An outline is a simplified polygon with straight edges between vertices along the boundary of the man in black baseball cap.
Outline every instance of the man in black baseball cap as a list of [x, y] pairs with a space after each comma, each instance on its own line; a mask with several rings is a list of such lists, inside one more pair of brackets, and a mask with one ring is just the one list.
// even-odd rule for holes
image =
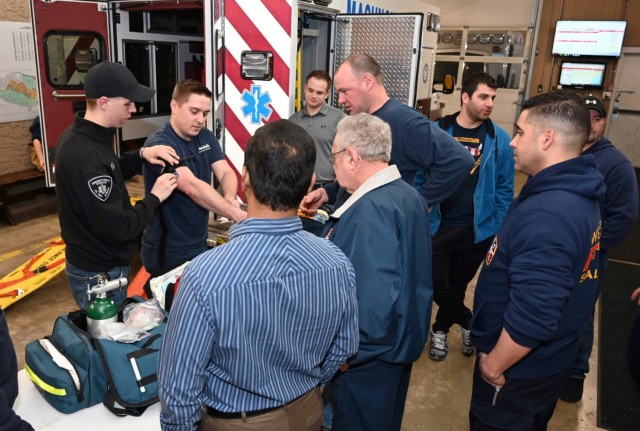
[[87, 98], [92, 99], [98, 99], [101, 97], [121, 97], [139, 103], [147, 102], [154, 96], [155, 90], [139, 84], [132, 72], [124, 66], [118, 63], [106, 61], [94, 66], [88, 71], [85, 80], [85, 93]]
[[599, 113], [601, 118], [605, 118], [607, 113], [603, 102], [599, 99], [591, 95], [584, 97], [585, 104], [589, 110], [593, 110]]
[[[106, 274], [109, 279], [129, 277], [131, 261], [137, 251], [137, 245], [142, 232], [150, 223], [156, 210], [171, 194], [178, 184], [174, 174], [160, 175], [143, 199], [132, 205], [124, 181], [141, 172], [143, 162], [162, 165], [179, 163], [179, 157], [173, 148], [163, 145], [125, 152], [119, 159], [113, 152], [113, 143], [117, 129], [125, 124], [136, 110], [136, 102], [146, 102], [152, 98], [156, 91], [138, 83], [133, 73], [120, 63], [104, 62], [91, 68], [85, 77], [86, 111], [77, 114], [72, 125], [63, 132], [58, 143], [55, 158], [58, 211], [62, 237], [66, 244], [66, 271], [73, 296], [79, 307], [86, 308], [93, 297], [86, 291], [98, 282], [98, 276]], [[119, 305], [127, 296], [127, 289], [126, 285], [107, 293]]]

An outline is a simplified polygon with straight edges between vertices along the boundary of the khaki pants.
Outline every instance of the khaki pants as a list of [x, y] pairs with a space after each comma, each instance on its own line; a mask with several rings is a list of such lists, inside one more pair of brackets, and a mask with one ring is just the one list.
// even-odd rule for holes
[[220, 419], [207, 415], [205, 408], [198, 431], [319, 431], [322, 424], [322, 397], [319, 388], [314, 388], [296, 400], [276, 410], [258, 416], [234, 419]]

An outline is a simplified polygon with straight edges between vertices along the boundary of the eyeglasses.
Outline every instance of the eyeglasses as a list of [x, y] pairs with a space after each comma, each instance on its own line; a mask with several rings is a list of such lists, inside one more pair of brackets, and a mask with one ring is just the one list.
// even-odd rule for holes
[[346, 147], [345, 149], [338, 151], [327, 156], [328, 159], [331, 164], [335, 164], [336, 157], [335, 157], [336, 155], [346, 151]]

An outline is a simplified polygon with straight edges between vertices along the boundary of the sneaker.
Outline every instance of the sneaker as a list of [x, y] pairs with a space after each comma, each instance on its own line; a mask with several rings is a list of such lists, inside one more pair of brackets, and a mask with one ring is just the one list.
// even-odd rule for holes
[[462, 344], [461, 349], [464, 356], [471, 356], [473, 353], [473, 348], [471, 342], [471, 331], [467, 329], [460, 327], [460, 336], [462, 336]]
[[562, 400], [571, 403], [576, 403], [582, 399], [584, 379], [579, 378], [575, 377], [570, 377], [567, 382], [563, 391], [560, 397]]
[[441, 331], [431, 332], [431, 344], [429, 352], [429, 358], [433, 360], [440, 361], [445, 359], [448, 353], [447, 341], [447, 334]]

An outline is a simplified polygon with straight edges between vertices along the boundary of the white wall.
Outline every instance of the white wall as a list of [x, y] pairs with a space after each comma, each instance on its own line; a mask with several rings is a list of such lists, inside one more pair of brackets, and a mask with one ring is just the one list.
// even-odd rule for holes
[[513, 28], [526, 27], [534, 25], [532, 21], [533, 13], [537, 4], [537, 0], [511, 0], [511, 1], [499, 0], [430, 0], [429, 3], [440, 8], [441, 26], [447, 27], [460, 26], [485, 27], [504, 27]]
[[434, 6], [434, 2], [423, 0], [365, 0], [361, 1], [357, 0], [333, 0], [329, 7], [340, 10], [345, 13], [366, 13], [407, 12], [432, 12], [437, 14], [437, 10], [429, 6]]
[[333, 0], [329, 7], [344, 11], [348, 10], [354, 13], [387, 12], [422, 12], [430, 5], [440, 8], [441, 25], [449, 27], [454, 26], [494, 27], [496, 26], [514, 28], [526, 27], [533, 25], [532, 20], [533, 12], [539, 0], [402, 0]]

